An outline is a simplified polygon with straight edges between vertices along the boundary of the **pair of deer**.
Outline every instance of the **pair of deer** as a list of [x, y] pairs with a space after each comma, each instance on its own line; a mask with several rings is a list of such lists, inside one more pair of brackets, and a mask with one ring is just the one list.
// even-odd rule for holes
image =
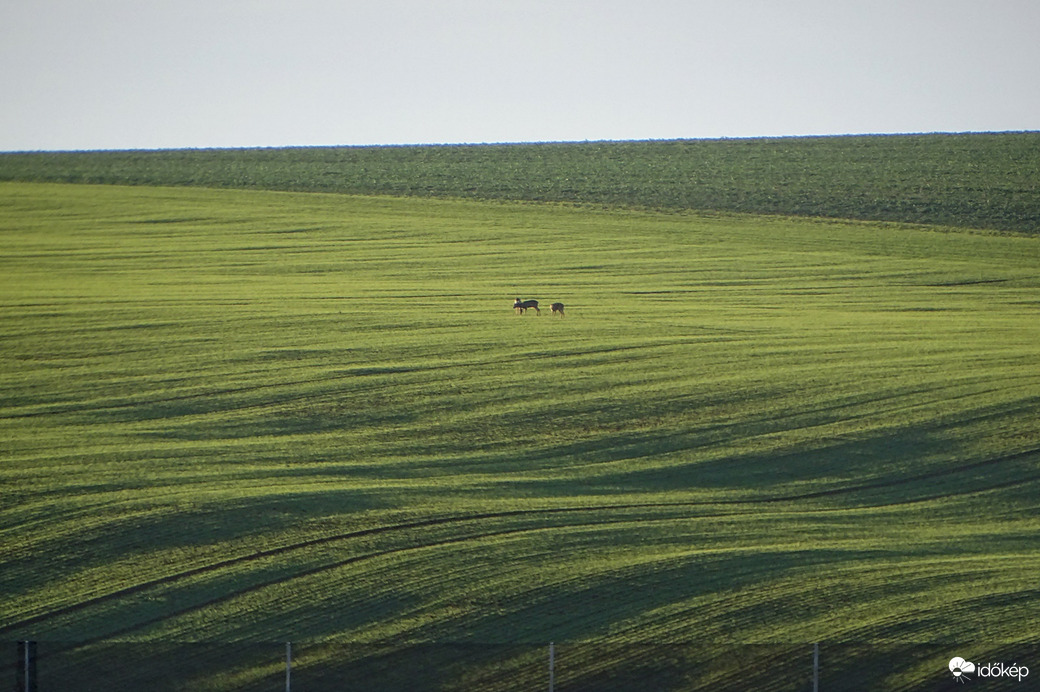
[[[537, 314], [540, 315], [539, 304], [537, 300], [531, 300], [523, 301], [518, 297], [515, 301], [513, 306], [517, 314], [522, 314], [531, 308], [535, 309]], [[564, 305], [558, 301], [550, 305], [551, 312], [552, 316], [558, 314], [564, 318]]]

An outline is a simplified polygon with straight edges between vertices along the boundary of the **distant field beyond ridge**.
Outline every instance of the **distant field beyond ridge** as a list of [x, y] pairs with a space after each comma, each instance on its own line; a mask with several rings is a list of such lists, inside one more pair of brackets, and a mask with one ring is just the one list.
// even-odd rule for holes
[[0, 180], [249, 188], [277, 190], [563, 202], [672, 210], [709, 210], [904, 222], [1034, 233], [1040, 230], [1040, 132], [1019, 133], [901, 135], [758, 139], [475, 145], [186, 150], [0, 154]]

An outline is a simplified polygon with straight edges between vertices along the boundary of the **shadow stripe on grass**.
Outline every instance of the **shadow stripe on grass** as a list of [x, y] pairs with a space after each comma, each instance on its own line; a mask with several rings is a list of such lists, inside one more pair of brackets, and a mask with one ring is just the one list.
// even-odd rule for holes
[[[1040, 454], [1040, 447], [1017, 453], [970, 463], [947, 469], [901, 478], [804, 493], [736, 500], [609, 504], [514, 510], [432, 518], [411, 522], [375, 527], [307, 540], [199, 566], [94, 597], [23, 619], [0, 627], [0, 636], [58, 617], [203, 574], [214, 572], [236, 565], [273, 557], [316, 546], [397, 531], [499, 519], [620, 510], [756, 505], [785, 503], [892, 487], [914, 482], [928, 480], [1017, 460]], [[856, 508], [880, 507], [921, 502], [961, 495], [969, 495], [1031, 483], [1040, 479], [1040, 475], [1021, 478], [985, 487], [974, 487], [957, 492], [925, 496], [900, 501], [861, 505]], [[406, 546], [365, 556], [355, 556], [345, 561], [312, 568], [277, 581], [282, 582], [382, 555], [479, 538], [478, 535], [441, 541], [429, 544]], [[188, 609], [203, 607], [276, 582], [272, 582], [243, 589]], [[817, 509], [807, 511], [845, 511], [851, 507]], [[531, 530], [513, 528], [505, 533]], [[735, 512], [723, 512], [716, 516], [729, 516]], [[606, 522], [586, 522], [593, 525]], [[565, 528], [567, 523], [554, 528]]]

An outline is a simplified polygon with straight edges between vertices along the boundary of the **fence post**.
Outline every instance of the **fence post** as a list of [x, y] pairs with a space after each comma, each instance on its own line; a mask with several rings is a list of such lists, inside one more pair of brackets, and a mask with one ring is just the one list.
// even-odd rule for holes
[[15, 668], [16, 673], [15, 692], [36, 692], [38, 688], [36, 669], [36, 642], [28, 640], [18, 640], [17, 645], [17, 662]]
[[554, 692], [554, 682], [555, 654], [554, 643], [550, 641], [549, 648], [549, 692]]
[[813, 652], [813, 692], [819, 692], [819, 642], [814, 643]]
[[16, 673], [15, 692], [36, 692], [38, 688], [36, 669], [36, 642], [28, 640], [18, 640], [17, 645], [17, 662], [15, 668]]
[[286, 644], [286, 669], [285, 688], [286, 692], [291, 692], [291, 681], [292, 659], [292, 653], [291, 642], [287, 641]]

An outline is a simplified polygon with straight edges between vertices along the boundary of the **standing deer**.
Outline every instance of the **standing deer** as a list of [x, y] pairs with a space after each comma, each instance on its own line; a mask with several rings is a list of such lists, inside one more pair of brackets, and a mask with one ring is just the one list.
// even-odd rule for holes
[[523, 314], [526, 310], [531, 308], [535, 309], [537, 314], [540, 315], [540, 311], [538, 307], [538, 300], [531, 300], [523, 301], [518, 297], [515, 301], [513, 306], [517, 313], [518, 314]]
[[550, 305], [551, 315], [559, 314], [561, 318], [564, 317], [564, 304], [559, 302], [555, 302]]

